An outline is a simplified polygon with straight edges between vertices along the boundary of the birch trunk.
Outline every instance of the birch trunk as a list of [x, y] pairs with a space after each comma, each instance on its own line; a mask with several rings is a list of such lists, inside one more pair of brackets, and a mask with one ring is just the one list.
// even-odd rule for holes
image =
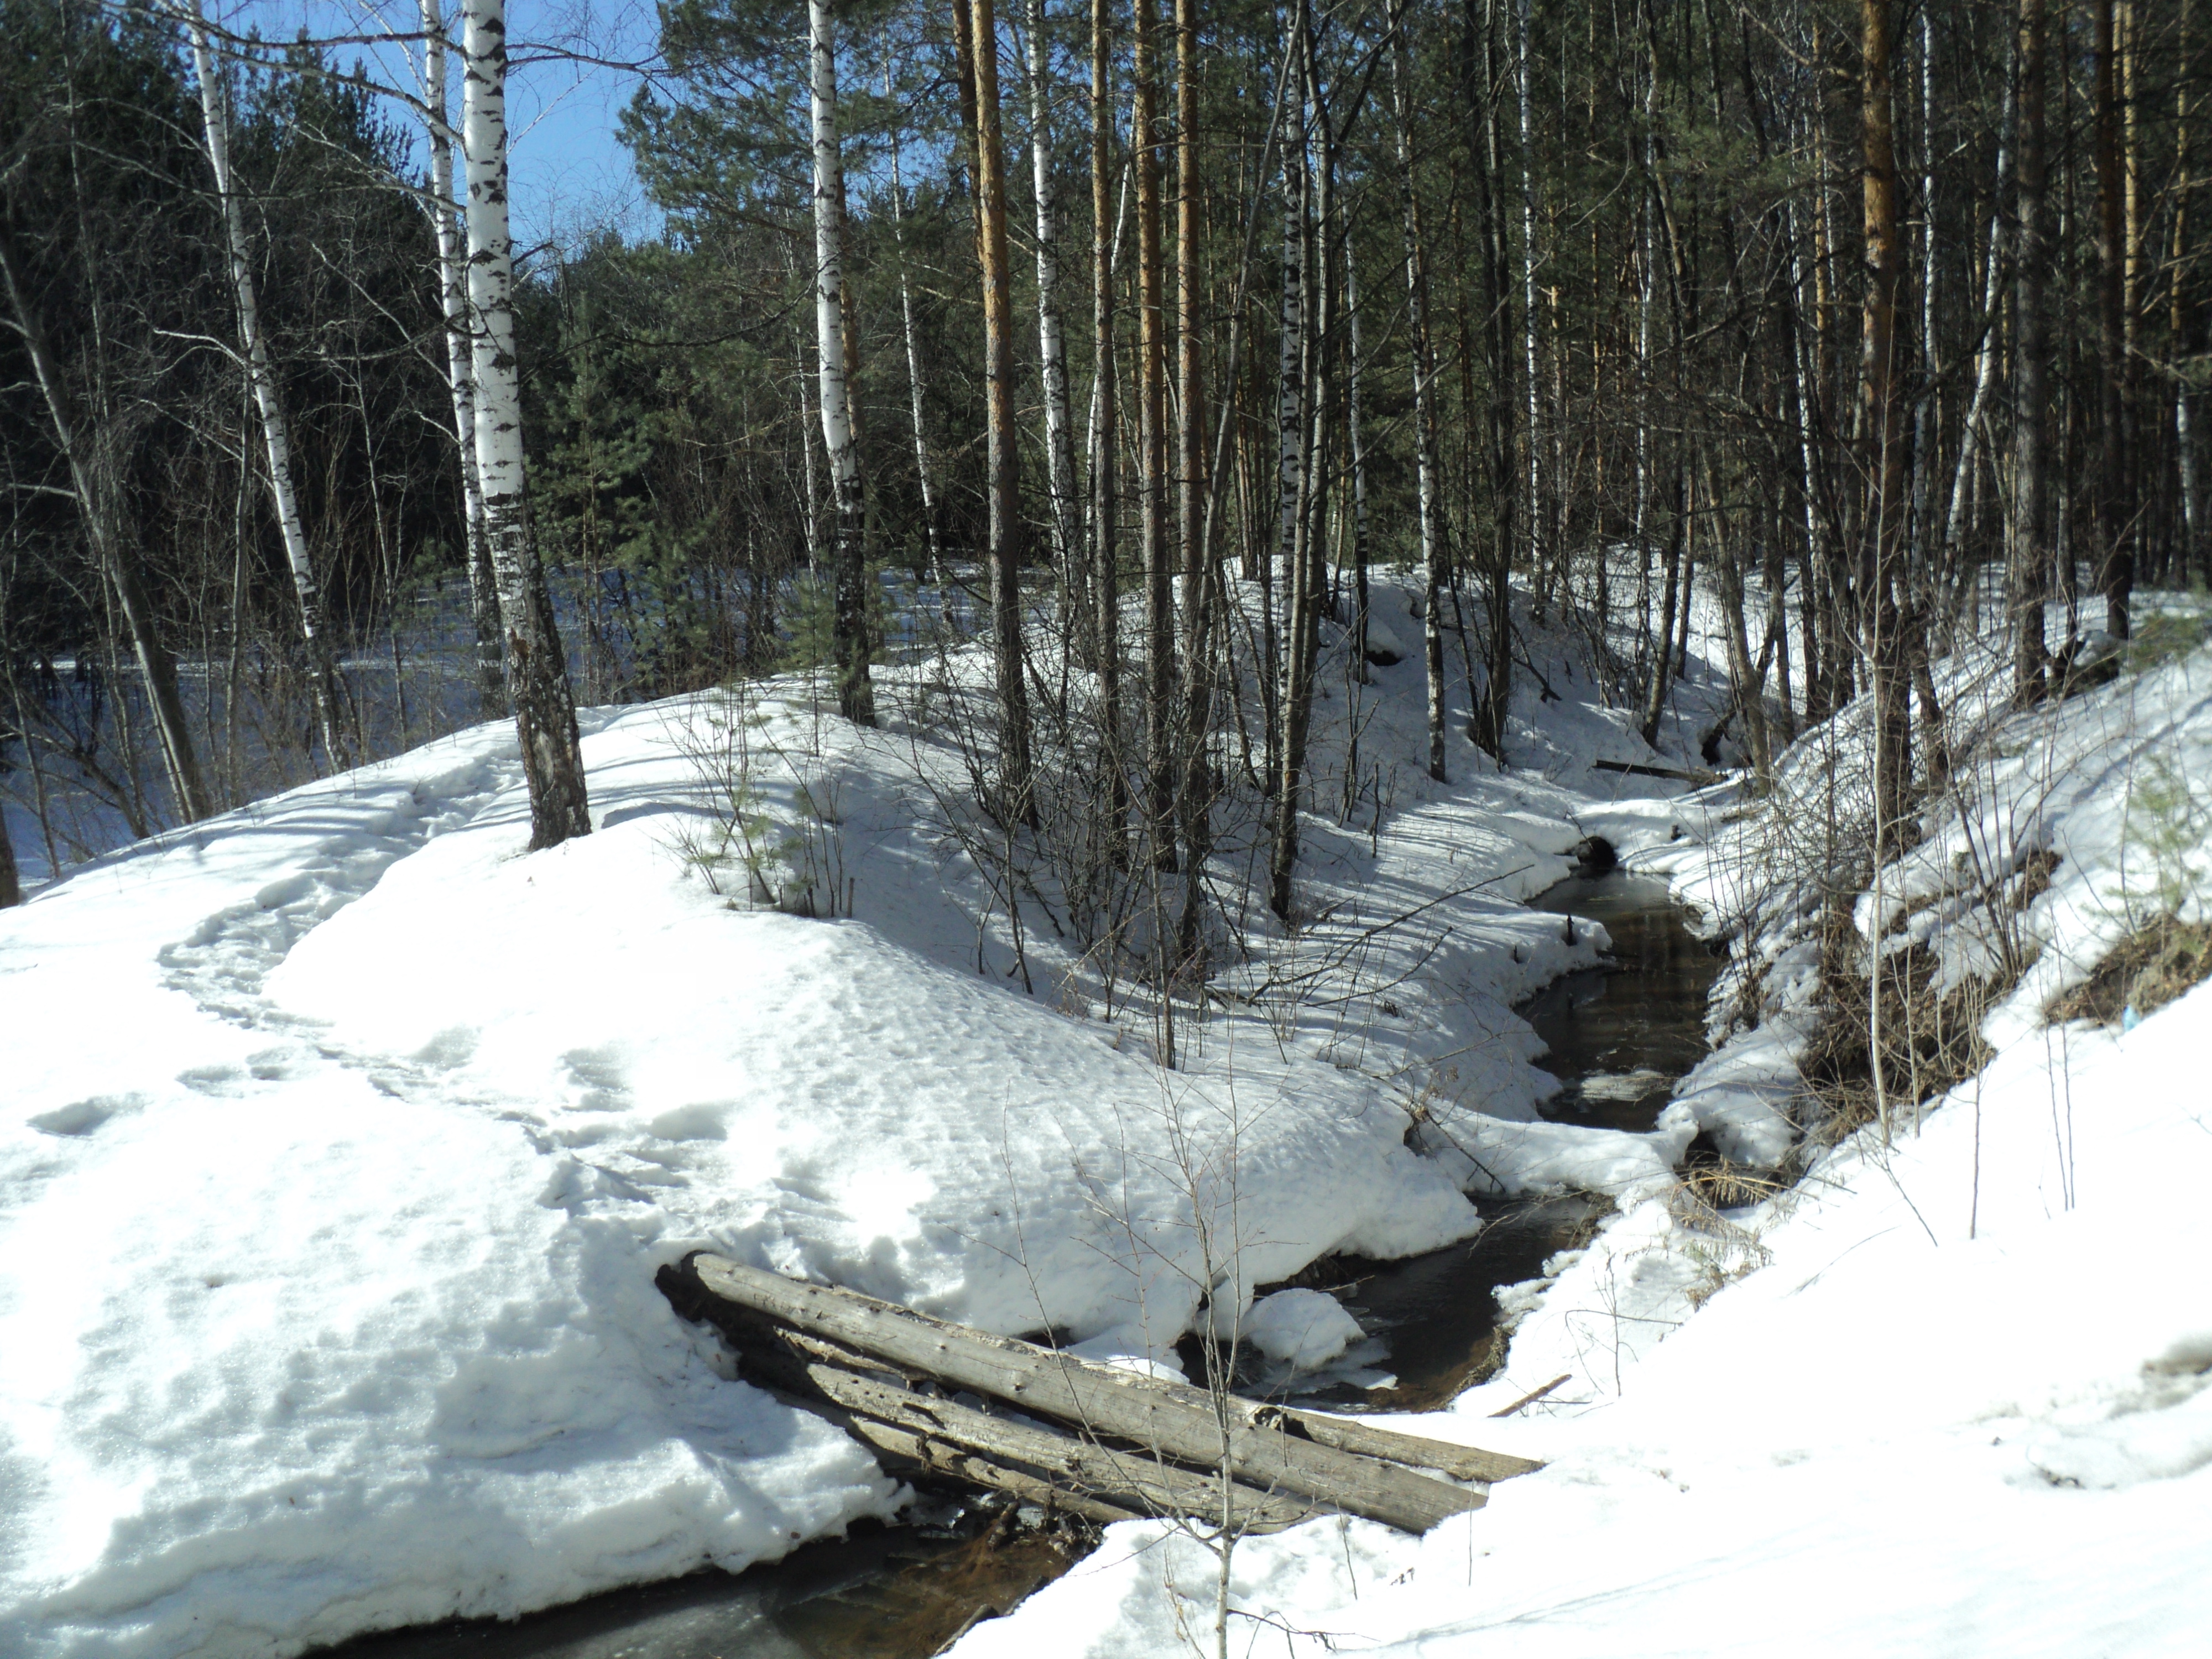
[[515, 352], [505, 89], [507, 46], [503, 0], [465, 0], [464, 145], [468, 187], [467, 218], [472, 376], [476, 394], [476, 442], [484, 504], [485, 538], [498, 586], [511, 694], [531, 803], [532, 851], [590, 832], [588, 800], [573, 697], [550, 594], [528, 518], [520, 376]]
[[815, 267], [813, 285], [822, 427], [833, 495], [833, 642], [840, 714], [857, 726], [875, 724], [867, 632], [865, 519], [848, 393], [843, 289], [844, 192], [839, 128], [834, 26], [827, 0], [809, 0], [808, 11]]
[[1028, 0], [1027, 90], [1030, 119], [1030, 153], [1034, 183], [1041, 373], [1044, 409], [1049, 522], [1054, 563], [1071, 604], [1075, 604], [1081, 586], [1076, 554], [1076, 501], [1064, 329], [1060, 297], [1059, 224], [1052, 180], [1045, 0]]
[[2047, 260], [2045, 137], [2047, 26], [2045, 0], [2020, 0], [2018, 13], [2018, 170], [2014, 306], [2014, 465], [2007, 574], [2014, 701], [2023, 705], [2039, 700], [2045, 692], [2047, 656], [2045, 611], [2051, 556], [2044, 475], [2047, 447], [2046, 343], [2044, 286]]
[[438, 252], [441, 313], [445, 323], [447, 368], [463, 495], [465, 550], [481, 714], [490, 720], [509, 713], [497, 587], [485, 536], [483, 499], [475, 443], [475, 401], [470, 342], [475, 331], [468, 312], [467, 273], [459, 207], [454, 192], [453, 136], [449, 120], [446, 53], [448, 44], [438, 0], [422, 0], [426, 125], [430, 155], [429, 194]]
[[1370, 601], [1370, 529], [1362, 380], [1363, 336], [1355, 247], [1347, 238], [1345, 252], [1345, 305], [1348, 320], [1347, 433], [1352, 477], [1352, 557], [1354, 587], [1354, 616], [1349, 646], [1351, 676], [1360, 684], [1370, 681], [1366, 653]]
[[1179, 928], [1179, 955], [1188, 964], [1199, 954], [1203, 866], [1211, 851], [1211, 783], [1206, 749], [1211, 722], [1210, 638], [1213, 622], [1214, 572], [1206, 536], [1207, 477], [1204, 457], [1205, 410], [1200, 314], [1200, 216], [1202, 191], [1197, 155], [1198, 94], [1196, 0], [1175, 0], [1177, 133], [1177, 278], [1178, 532], [1182, 552], [1184, 690], [1182, 778], [1179, 793], [1184, 866], [1189, 875]]
[[1115, 250], [1120, 227], [1120, 210], [1114, 199], [1109, 0], [1091, 0], [1091, 173], [1092, 204], [1093, 358], [1091, 471], [1091, 590], [1095, 610], [1095, 663], [1099, 685], [1099, 735], [1108, 787], [1106, 854], [1109, 860], [1119, 862], [1127, 799], [1119, 721], [1121, 695], [1116, 472], [1119, 438], [1114, 311]]
[[344, 766], [337, 726], [338, 688], [335, 661], [322, 617], [321, 598], [293, 483], [288, 423], [261, 325], [244, 211], [237, 193], [230, 160], [228, 117], [198, 0], [193, 0], [188, 27], [203, 116], [204, 137], [224, 223], [229, 268], [249, 382], [262, 428], [272, 501], [297, 601], [313, 702], [328, 765], [335, 772]]
[[1174, 568], [1168, 538], [1168, 462], [1165, 406], [1165, 307], [1158, 100], [1158, 23], [1154, 0], [1136, 0], [1134, 10], [1134, 112], [1133, 119], [1139, 255], [1138, 404], [1140, 536], [1145, 581], [1145, 682], [1146, 810], [1151, 856], [1157, 868], [1171, 869], [1175, 862], [1174, 800], [1176, 780], [1174, 709]]
[[1524, 357], [1526, 437], [1524, 514], [1529, 541], [1530, 574], [1540, 607], [1551, 578], [1540, 538], [1543, 517], [1540, 495], [1539, 330], [1536, 278], [1536, 223], [1530, 88], [1530, 0], [1514, 0], [1515, 48], [1522, 230], [1522, 346]]
[[2003, 199], [2010, 172], [2018, 126], [2019, 61], [2016, 54], [2005, 94], [1997, 155], [1982, 299], [1982, 313], [1990, 319], [1977, 354], [1975, 383], [1962, 423], [1960, 446], [1953, 472], [1942, 537], [1942, 550], [1946, 558], [1954, 557], [1978, 459], [1980, 437], [1995, 380], [2000, 335], [1995, 319], [2002, 293], [2004, 211]]
[[1437, 781], [1446, 781], [1446, 692], [1441, 615], [1444, 557], [1437, 521], [1439, 477], [1434, 406], [1436, 368], [1431, 337], [1424, 242], [1411, 152], [1412, 70], [1404, 26], [1406, 0], [1394, 0], [1392, 16], [1395, 140], [1400, 192], [1413, 365], [1418, 526], [1425, 597], [1423, 609], [1429, 775]]
[[1006, 215], [1006, 184], [998, 70], [998, 40], [993, 0], [965, 0], [970, 8], [970, 40], [975, 115], [975, 141], [980, 258], [985, 313], [990, 583], [1000, 720], [1000, 751], [1003, 810], [1009, 823], [1036, 823], [1024, 662], [1019, 586], [1018, 451], [1013, 404], [1013, 335]]
[[1311, 234], [1307, 188], [1308, 142], [1305, 106], [1310, 87], [1307, 7], [1301, 0], [1291, 14], [1295, 74], [1284, 88], [1287, 116], [1282, 165], [1283, 224], [1282, 304], [1278, 422], [1279, 465], [1278, 544], [1285, 597], [1284, 639], [1287, 654], [1279, 699], [1281, 731], [1277, 746], [1269, 870], [1269, 905], [1277, 917], [1288, 921], [1291, 908], [1291, 875], [1297, 851], [1297, 812], [1312, 682], [1311, 659], [1307, 647], [1315, 605], [1306, 517], [1308, 489], [1305, 381], [1310, 340], [1306, 299]]

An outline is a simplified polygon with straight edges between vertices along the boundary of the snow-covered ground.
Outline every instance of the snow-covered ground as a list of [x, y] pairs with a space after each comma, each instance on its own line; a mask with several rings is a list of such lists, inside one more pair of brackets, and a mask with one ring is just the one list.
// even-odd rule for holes
[[[530, 1608], [713, 1562], [736, 1568], [896, 1505], [902, 1495], [849, 1441], [745, 1386], [653, 1288], [654, 1268], [702, 1244], [1006, 1331], [1049, 1329], [1094, 1355], [1166, 1364], [1175, 1336], [1330, 1249], [1403, 1255], [1467, 1236], [1478, 1221], [1460, 1188], [1602, 1190], [1620, 1211], [1591, 1248], [1531, 1288], [1504, 1375], [1422, 1426], [1552, 1462], [1425, 1541], [1333, 1521], [1239, 1549], [1239, 1607], [1376, 1643], [1577, 1651], [1662, 1650], [1632, 1631], [1676, 1626], [1674, 1651], [1775, 1639], [1789, 1595], [1847, 1652], [1901, 1649], [1911, 1608], [1975, 1651], [1977, 1598], [2018, 1586], [2003, 1614], [2037, 1638], [2068, 1628], [2034, 1597], [2107, 1607], [2107, 1577], [2151, 1632], [2174, 1628], [2172, 1564], [2209, 1540], [2199, 1382], [2212, 1316], [2174, 1267], [2207, 1243], [2183, 1195], [2212, 1173], [2212, 1131], [2177, 1066], [2204, 993], [2128, 1033], [2016, 1041], [1984, 1085], [1974, 1138], [1952, 1107], [1885, 1152], [1849, 1145], [1771, 1212], [1684, 1220], [1672, 1168], [1701, 1129], [1751, 1162], [1782, 1149], [1781, 1057], [1739, 1044], [1700, 1068], [1650, 1137], [1540, 1123], [1536, 1041], [1510, 1006], [1603, 947], [1603, 932], [1523, 908], [1595, 830], [1685, 886], [1720, 880], [1723, 810], [1589, 764], [1651, 757], [1559, 639], [1531, 625], [1530, 647], [1559, 700], [1518, 699], [1514, 770], [1498, 773], [1455, 735], [1449, 786], [1425, 777], [1417, 659], [1354, 690], [1332, 650], [1316, 732], [1318, 815], [1307, 819], [1295, 936], [1253, 917], [1254, 959], [1223, 964], [1209, 1007], [1183, 1006], [1171, 1072], [1158, 1006], [1107, 975], [1046, 892], [1012, 887], [951, 832], [961, 757], [911, 711], [960, 694], [927, 662], [885, 673], [886, 731], [863, 736], [819, 717], [804, 686], [586, 714], [594, 835], [532, 856], [511, 731], [483, 727], [76, 869], [0, 921], [0, 1651], [38, 1656], [283, 1654], [367, 1628]], [[1136, 1526], [1018, 1614], [970, 1636], [974, 1651], [1171, 1652], [1182, 1591], [1211, 1602], [1182, 1545]], [[1296, 1359], [1356, 1340], [1296, 1295], [1261, 1307], [1255, 1334]], [[810, 868], [832, 920], [777, 913], [728, 839], [734, 811], [781, 888]], [[2160, 680], [2173, 729], [2202, 747], [2212, 663], [2200, 652]], [[1720, 688], [1700, 664], [1665, 746], [1692, 745]], [[2063, 1203], [2046, 1170], [2054, 1074], [2071, 1088]], [[1479, 1419], [1563, 1370], [1576, 1381], [1510, 1423]], [[2093, 889], [2097, 854], [2082, 812], [2066, 866]], [[1419, 1157], [1405, 1142], [1412, 1105], [1437, 1127]], [[1978, 1208], [1949, 1201], [1970, 1154]]]
[[[1508, 1298], [1522, 1311], [1503, 1372], [1417, 1427], [1547, 1460], [1545, 1470], [1493, 1489], [1488, 1507], [1415, 1540], [1364, 1522], [1328, 1521], [1238, 1546], [1233, 1559], [1231, 1652], [1452, 1656], [1833, 1654], [2140, 1656], [2203, 1653], [2212, 1613], [2212, 1223], [2200, 1196], [2212, 1176], [2212, 1085], [2198, 1068], [2212, 1021], [2212, 983], [2119, 1030], [2043, 1017], [2119, 937], [2170, 904], [2198, 923], [2212, 916], [2212, 649], [2203, 647], [2051, 711], [2008, 718], [1961, 662], [1946, 688], [1988, 734], [1964, 812], [1932, 823], [1879, 907], [1893, 949], [1925, 943], [1953, 975], [1988, 964], [1991, 933], [2013, 911], [2034, 963], [1984, 1021], [1995, 1061], [1944, 1099], [1819, 1155], [1797, 1185], [1761, 1205], [1715, 1212], [1660, 1176], [1617, 1188], [1621, 1209], [1594, 1241]], [[979, 1627], [956, 1650], [964, 1659], [1033, 1652], [1130, 1656], [1212, 1650], [1216, 1558], [1170, 1527], [1134, 1522], [1011, 1618]], [[1698, 1114], [1735, 1158], [1771, 1164], [1783, 1148], [1768, 1115], [1785, 1089], [1809, 983], [1804, 933], [1770, 906], [1761, 926], [1770, 1018], [1685, 1079], [1668, 1116]], [[1747, 812], [1715, 809], [1686, 842], [1635, 831], [1636, 806], [1611, 818], [1639, 867], [1664, 870], [1716, 916], [1735, 914], [1785, 871], [1757, 865], [1773, 841]], [[2026, 854], [2057, 853], [2047, 890], [2024, 888]], [[1518, 1413], [1515, 1402], [1560, 1375], [1565, 1383]]]
[[[1419, 665], [1381, 672], [1360, 720], [1376, 800], [1355, 827], [1313, 821], [1300, 894], [1312, 923], [1221, 975], [1228, 1012], [1183, 1010], [1182, 1069], [1157, 1066], [1158, 1013], [1030, 904], [1021, 941], [941, 820], [959, 757], [909, 720], [865, 736], [822, 717], [805, 685], [586, 714], [594, 835], [526, 857], [527, 819], [511, 730], [484, 726], [78, 866], [0, 919], [7, 1111], [0, 1119], [0, 1651], [41, 1656], [270, 1653], [451, 1613], [510, 1613], [711, 1562], [737, 1568], [897, 1504], [901, 1493], [842, 1435], [732, 1381], [713, 1341], [673, 1318], [653, 1285], [654, 1268], [702, 1244], [1006, 1331], [1050, 1329], [1093, 1354], [1159, 1364], [1206, 1302], [1223, 1317], [1324, 1251], [1404, 1255], [1467, 1237], [1480, 1223], [1447, 1165], [1407, 1148], [1403, 1102], [1419, 1092], [1523, 1121], [1551, 1086], [1510, 1003], [1599, 949], [1516, 903], [1566, 871], [1575, 789], [1536, 774], [1490, 778], [1455, 738], [1460, 787], [1438, 790], [1419, 774]], [[781, 882], [813, 860], [842, 918], [815, 921], [762, 907], [726, 833], [736, 813]], [[1317, 756], [1352, 719], [1340, 684], [1325, 696]], [[1340, 1346], [1357, 1333], [1275, 1329], [1291, 1350]], [[887, 673], [887, 707], [945, 668]], [[1552, 761], [1588, 759], [1593, 732], [1572, 730]]]

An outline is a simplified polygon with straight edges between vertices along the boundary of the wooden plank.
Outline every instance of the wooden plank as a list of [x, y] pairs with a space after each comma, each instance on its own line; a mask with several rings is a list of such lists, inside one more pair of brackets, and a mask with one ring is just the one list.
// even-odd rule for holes
[[1309, 1411], [1285, 1407], [1279, 1413], [1312, 1440], [1351, 1453], [1438, 1471], [1458, 1480], [1492, 1483], [1532, 1473], [1545, 1467], [1540, 1461], [1381, 1429], [1362, 1422]]
[[[1083, 1442], [1063, 1432], [987, 1414], [951, 1401], [921, 1395], [822, 1363], [811, 1368], [814, 1387], [831, 1402], [918, 1443], [920, 1449], [907, 1454], [958, 1474], [958, 1468], [936, 1461], [939, 1451], [982, 1459], [992, 1467], [1029, 1476], [1057, 1493], [1079, 1495], [1121, 1516], [1178, 1515], [1218, 1523], [1225, 1496], [1217, 1478], [1188, 1471], [1146, 1455]], [[1321, 1506], [1288, 1494], [1269, 1493], [1232, 1483], [1228, 1497], [1233, 1524], [1249, 1532], [1273, 1532], [1324, 1512]]]
[[1224, 1424], [1211, 1396], [1187, 1387], [1154, 1383], [1027, 1343], [959, 1328], [851, 1292], [786, 1279], [702, 1252], [685, 1264], [706, 1294], [850, 1348], [896, 1370], [988, 1396], [1180, 1462], [1218, 1468], [1224, 1462], [1239, 1481], [1266, 1492], [1291, 1493], [1419, 1534], [1448, 1516], [1481, 1506], [1485, 1495], [1317, 1441], [1285, 1433], [1266, 1422], [1267, 1408], [1240, 1401]]

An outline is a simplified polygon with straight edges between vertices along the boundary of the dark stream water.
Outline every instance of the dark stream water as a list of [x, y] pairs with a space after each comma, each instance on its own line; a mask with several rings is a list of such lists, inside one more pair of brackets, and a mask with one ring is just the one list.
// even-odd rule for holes
[[[367, 1637], [319, 1652], [314, 1659], [928, 1659], [976, 1620], [1006, 1612], [1072, 1564], [1051, 1539], [997, 1529], [998, 1513], [979, 1505], [946, 1510], [934, 1523], [878, 1528], [803, 1547], [781, 1561], [735, 1575], [713, 1571], [610, 1593], [512, 1621], [462, 1620]], [[1559, 1121], [1648, 1131], [1677, 1079], [1703, 1055], [1705, 1000], [1721, 962], [1685, 927], [1662, 882], [1619, 873], [1568, 878], [1530, 902], [1532, 908], [1604, 924], [1613, 941], [1611, 963], [1559, 980], [1521, 1009], [1550, 1048], [1544, 1065], [1566, 1085], [1545, 1112]], [[1538, 1276], [1547, 1256], [1582, 1242], [1600, 1211], [1589, 1200], [1568, 1196], [1485, 1208], [1491, 1225], [1469, 1243], [1397, 1262], [1319, 1262], [1301, 1279], [1338, 1295], [1370, 1336], [1346, 1366], [1297, 1392], [1300, 1399], [1349, 1410], [1405, 1411], [1437, 1407], [1491, 1371], [1502, 1356], [1496, 1290]]]
[[[1554, 1121], [1634, 1132], [1650, 1131], [1670, 1097], [1673, 1083], [1704, 1056], [1706, 1001], [1723, 960], [1690, 932], [1662, 879], [1617, 873], [1571, 877], [1528, 902], [1582, 924], [1601, 921], [1613, 940], [1608, 963], [1558, 979], [1519, 1009], [1547, 1045], [1543, 1064], [1565, 1086], [1542, 1109]], [[1327, 1263], [1310, 1281], [1339, 1297], [1372, 1339], [1346, 1357], [1354, 1367], [1302, 1396], [1337, 1409], [1401, 1412], [1437, 1408], [1490, 1374], [1504, 1357], [1497, 1290], [1539, 1276], [1548, 1256], [1585, 1242], [1602, 1207], [1589, 1199], [1573, 1195], [1483, 1205], [1490, 1225], [1472, 1242], [1401, 1261], [1340, 1264], [1359, 1276], [1331, 1285]]]

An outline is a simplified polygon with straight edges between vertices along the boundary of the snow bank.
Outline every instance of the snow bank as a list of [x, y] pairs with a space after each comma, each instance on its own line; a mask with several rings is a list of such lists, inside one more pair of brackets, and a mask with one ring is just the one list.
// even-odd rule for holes
[[875, 850], [855, 921], [816, 921], [731, 906], [696, 874], [685, 848], [708, 794], [663, 708], [592, 716], [586, 742], [598, 833], [531, 857], [511, 735], [487, 728], [100, 860], [0, 919], [10, 1101], [0, 1125], [0, 1651], [34, 1656], [283, 1653], [370, 1627], [522, 1610], [712, 1562], [735, 1569], [896, 1504], [898, 1491], [846, 1437], [721, 1376], [713, 1343], [673, 1317], [653, 1285], [654, 1268], [702, 1244], [1007, 1332], [1048, 1328], [1156, 1363], [1205, 1301], [1227, 1311], [1332, 1247], [1392, 1255], [1468, 1237], [1478, 1219], [1445, 1173], [1405, 1147], [1403, 1116], [1359, 1073], [1259, 1041], [1192, 1073], [1160, 1072], [1125, 1026], [1075, 1018], [956, 965], [975, 948], [969, 925], [933, 884], [893, 739], [841, 738], [846, 835]]
[[[1992, 711], [1994, 757], [1962, 837], [1997, 819], [2061, 859], [2039, 896], [2017, 881], [1985, 895], [1938, 822], [1868, 927], [1911, 911], [1903, 933], [1969, 971], [1978, 907], [2014, 905], [2039, 964], [1985, 1023], [1996, 1060], [1889, 1139], [1870, 1127], [1817, 1159], [1798, 1186], [1753, 1207], [1715, 1212], [1682, 1190], [1632, 1182], [1599, 1235], [1503, 1298], [1519, 1319], [1503, 1373], [1455, 1401], [1445, 1433], [1546, 1460], [1542, 1472], [1494, 1487], [1488, 1508], [1413, 1540], [1363, 1522], [1328, 1520], [1237, 1547], [1231, 1586], [1237, 1650], [1564, 1658], [1633, 1653], [1958, 1656], [2197, 1653], [2212, 1601], [2212, 1306], [2201, 1264], [2212, 1256], [2212, 1099], [2201, 1079], [2212, 985], [2203, 986], [2124, 1031], [2043, 1023], [2043, 1006], [2142, 914], [2158, 868], [2143, 828], [2147, 804], [2163, 826], [2169, 895], [2202, 915], [2212, 814], [2198, 808], [2212, 732], [2212, 651], [2203, 651], [2017, 723]], [[1212, 1622], [1215, 1558], [1164, 1527], [1117, 1527], [1094, 1560], [958, 1646], [963, 1659], [1052, 1650], [1095, 1659], [1177, 1651]], [[1786, 1025], [1739, 1040], [1685, 1080], [1660, 1132], [1706, 1129], [1745, 1162], [1768, 1158], [1795, 1039]], [[1671, 867], [1724, 925], [1744, 926], [1755, 872], [1710, 857], [1725, 804], [1682, 802], [1614, 814], [1640, 868]], [[1755, 940], [1772, 1002], [1798, 1007], [1812, 965], [1802, 935], [1778, 927]], [[1564, 1373], [1563, 1384], [1507, 1420], [1488, 1419]], [[1690, 836], [1633, 832], [1688, 817]]]

